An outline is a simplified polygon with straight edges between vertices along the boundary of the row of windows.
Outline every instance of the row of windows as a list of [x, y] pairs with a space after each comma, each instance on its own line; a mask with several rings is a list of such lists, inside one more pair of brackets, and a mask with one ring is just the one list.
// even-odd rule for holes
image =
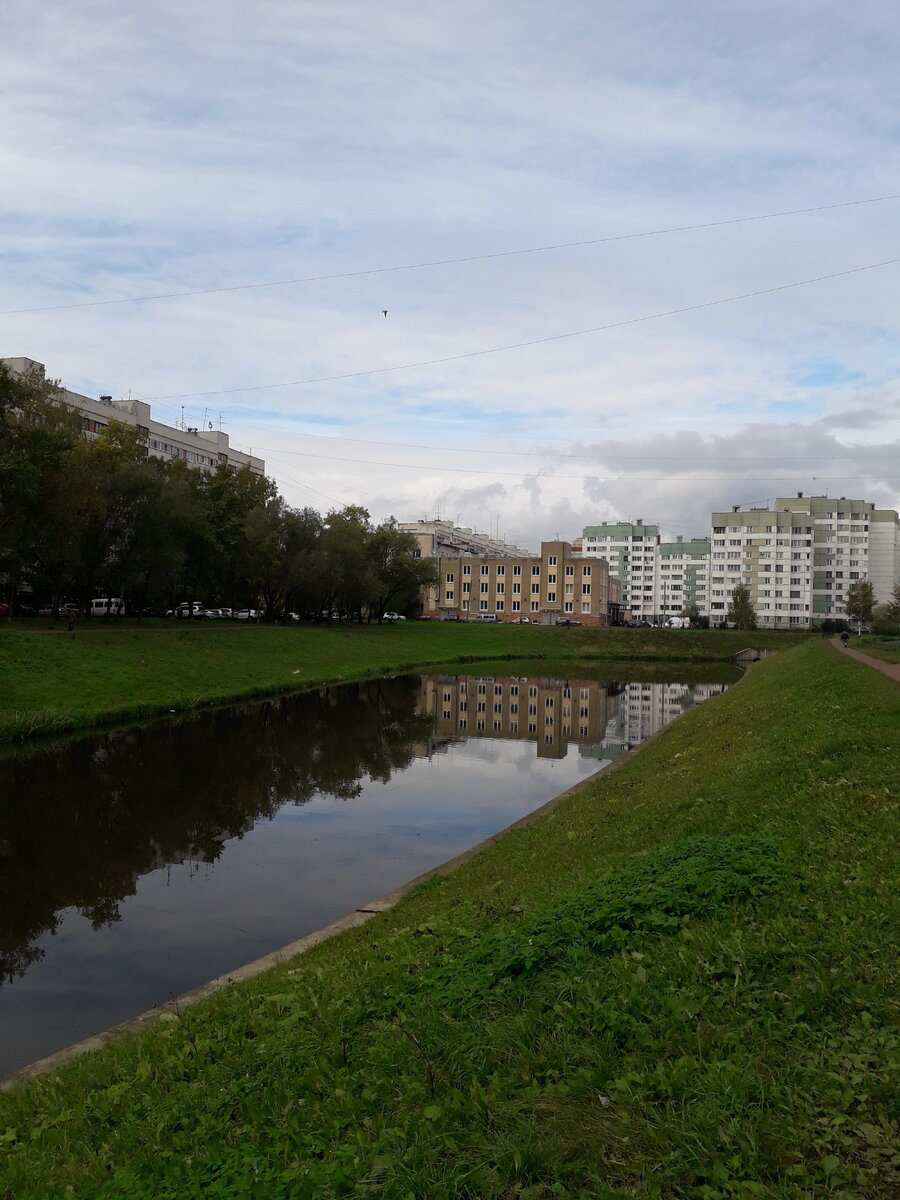
[[[486, 563], [481, 565], [480, 571], [481, 577], [490, 576], [492, 564], [497, 578], [505, 577], [506, 571], [505, 564], [494, 564]], [[592, 571], [591, 565], [582, 565], [581, 572], [583, 578], [590, 578]], [[540, 577], [542, 569], [541, 564], [532, 564], [531, 575], [535, 577]], [[461, 569], [462, 574], [465, 578], [471, 575], [471, 564], [462, 564]], [[445, 583], [455, 583], [455, 572], [449, 570], [445, 575]], [[514, 577], [520, 577], [522, 573], [522, 566], [517, 564], [512, 566], [512, 573]], [[575, 575], [575, 567], [566, 565], [565, 574], [571, 577]], [[547, 562], [550, 567], [556, 566], [556, 556], [549, 556]], [[556, 582], [556, 575], [552, 574], [548, 576], [549, 582]]]

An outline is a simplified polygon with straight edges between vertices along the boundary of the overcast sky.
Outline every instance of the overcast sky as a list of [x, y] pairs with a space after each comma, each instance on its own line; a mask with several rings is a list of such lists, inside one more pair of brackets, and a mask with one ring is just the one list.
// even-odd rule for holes
[[670, 536], [707, 534], [710, 510], [763, 503], [794, 492], [852, 496], [900, 508], [900, 262], [899, 217], [900, 11], [892, 1], [720, 0], [482, 0], [430, 6], [418, 0], [141, 0], [6, 0], [0, 8], [0, 355], [33, 357], [74, 391], [149, 398], [158, 420], [220, 423], [235, 445], [261, 456], [290, 504], [327, 509], [361, 502], [376, 519], [441, 516], [536, 547], [542, 537], [577, 537], [586, 523], [641, 517]]

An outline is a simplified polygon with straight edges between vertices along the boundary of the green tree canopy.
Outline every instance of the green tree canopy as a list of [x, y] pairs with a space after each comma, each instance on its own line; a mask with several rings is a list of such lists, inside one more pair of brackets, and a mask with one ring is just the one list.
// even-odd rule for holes
[[874, 593], [872, 583], [867, 580], [859, 580], [850, 584], [847, 594], [846, 612], [849, 619], [859, 622], [871, 622], [874, 603]]
[[738, 629], [755, 630], [757, 626], [757, 615], [751, 597], [749, 588], [743, 584], [739, 584], [734, 588], [726, 619], [729, 623]]

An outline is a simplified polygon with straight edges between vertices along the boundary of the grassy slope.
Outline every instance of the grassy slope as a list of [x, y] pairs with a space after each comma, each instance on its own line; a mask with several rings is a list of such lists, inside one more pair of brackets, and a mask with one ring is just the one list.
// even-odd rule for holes
[[390, 672], [407, 667], [471, 658], [571, 655], [576, 657], [722, 659], [749, 644], [783, 647], [797, 642], [791, 635], [696, 631], [633, 631], [409, 622], [381, 627], [265, 628], [230, 626], [111, 628], [100, 623], [71, 635], [61, 632], [24, 632], [15, 627], [0, 630], [0, 739], [14, 738], [218, 701], [309, 684]]
[[391, 912], [287, 965], [18, 1093], [0, 1097], [0, 1195], [21, 1199], [58, 1197], [316, 1197], [453, 1198], [658, 1197], [886, 1200], [898, 1193], [897, 1129], [890, 1124], [897, 1060], [895, 859], [898, 686], [816, 640], [759, 665], [741, 686], [689, 713], [621, 767], [562, 804], [550, 818], [508, 836], [447, 879], [425, 885]]

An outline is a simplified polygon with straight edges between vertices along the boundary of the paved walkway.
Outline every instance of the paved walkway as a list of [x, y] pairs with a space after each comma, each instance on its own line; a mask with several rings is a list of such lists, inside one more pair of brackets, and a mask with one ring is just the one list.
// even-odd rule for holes
[[838, 636], [830, 639], [832, 645], [842, 653], [875, 669], [895, 681], [900, 682], [900, 663], [892, 663], [865, 655], [848, 647], [845, 651]]

